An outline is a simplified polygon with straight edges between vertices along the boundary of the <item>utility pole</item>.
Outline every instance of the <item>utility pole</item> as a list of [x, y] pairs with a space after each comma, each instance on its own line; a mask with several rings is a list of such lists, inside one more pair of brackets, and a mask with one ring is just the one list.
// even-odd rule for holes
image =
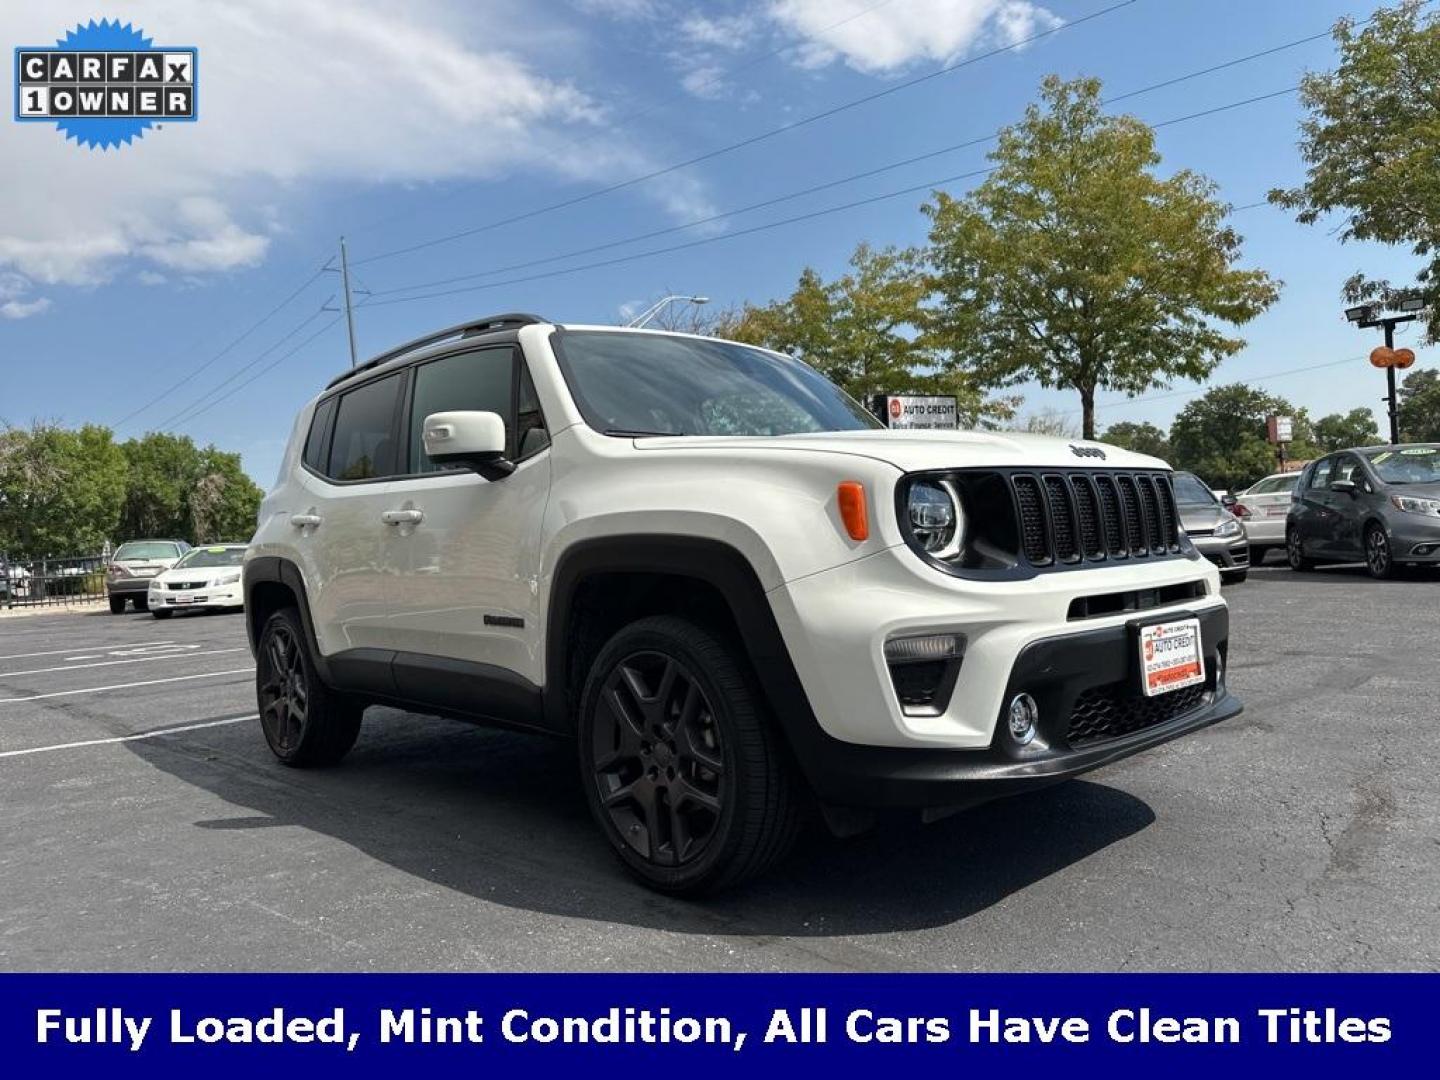
[[1394, 350], [1394, 330], [1396, 325], [1417, 320], [1425, 306], [1422, 298], [1416, 295], [1400, 297], [1396, 307], [1407, 314], [1383, 316], [1376, 306], [1367, 304], [1345, 309], [1346, 319], [1361, 329], [1383, 327], [1385, 345], [1372, 351], [1370, 358], [1372, 365], [1386, 369], [1388, 395], [1385, 399], [1389, 423], [1389, 440], [1391, 445], [1399, 444], [1399, 405], [1396, 381], [1396, 370], [1410, 367], [1416, 358], [1410, 349]]
[[344, 306], [347, 322], [349, 346], [353, 369], [358, 363], [353, 310], [352, 296], [345, 238], [341, 236], [339, 242]]

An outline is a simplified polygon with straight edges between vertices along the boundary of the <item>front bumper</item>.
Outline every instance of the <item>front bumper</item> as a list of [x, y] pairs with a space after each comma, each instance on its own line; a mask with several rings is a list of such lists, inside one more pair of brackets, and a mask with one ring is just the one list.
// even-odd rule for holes
[[152, 588], [147, 595], [150, 610], [173, 610], [177, 611], [218, 608], [242, 608], [244, 603], [242, 583], [237, 582], [229, 585], [189, 590], [173, 590], [163, 587]]
[[1433, 563], [1440, 562], [1440, 520], [1413, 514], [1390, 513], [1386, 523], [1393, 557], [1397, 562]]
[[152, 582], [152, 577], [132, 577], [121, 578], [107, 578], [107, 593], [112, 596], [119, 595], [130, 596], [147, 593]]
[[[798, 753], [821, 801], [835, 805], [882, 809], [954, 810], [1061, 782], [1239, 714], [1243, 707], [1218, 677], [1227, 654], [1228, 612], [1222, 607], [1199, 613], [1207, 675], [1205, 685], [1150, 699], [1140, 696], [1135, 630], [1129, 624], [1033, 642], [1017, 658], [1007, 685], [1005, 701], [1022, 690], [1034, 695], [1040, 706], [1039, 734], [1028, 745], [1017, 745], [998, 721], [989, 747], [968, 751], [867, 747], [828, 738], [814, 739]], [[1096, 732], [1094, 701], [1111, 701], [1114, 737]]]
[[1191, 541], [1199, 553], [1219, 568], [1224, 573], [1231, 573], [1249, 569], [1250, 564], [1249, 549], [1249, 539], [1244, 531], [1239, 536], [1220, 539], [1212, 536], [1192, 536]]

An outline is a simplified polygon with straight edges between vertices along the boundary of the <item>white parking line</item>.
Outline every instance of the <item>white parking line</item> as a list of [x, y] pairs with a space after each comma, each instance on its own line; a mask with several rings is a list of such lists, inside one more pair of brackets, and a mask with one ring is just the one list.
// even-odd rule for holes
[[154, 738], [162, 736], [256, 720], [259, 714], [178, 726], [145, 732], [132, 735], [90, 740], [0, 752], [0, 759], [24, 756], [54, 751], [123, 743]]
[[158, 685], [177, 682], [239, 674], [253, 673], [254, 667], [247, 668], [135, 682], [101, 687], [53, 692], [24, 697], [0, 698], [0, 705], [87, 694]]
[[178, 653], [163, 655], [138, 657], [134, 658], [45, 668], [14, 672], [0, 672], [0, 680], [28, 675], [94, 668], [143, 662], [185, 660], [196, 657], [248, 651], [247, 647], [235, 647], [233, 648]]
[[[56, 655], [67, 653], [73, 653], [90, 649], [105, 649], [106, 645], [91, 645], [78, 647], [74, 646], [64, 649], [0, 656], [0, 660], [17, 659]], [[174, 645], [175, 641], [167, 639], [148, 643], [152, 645]], [[113, 643], [111, 644], [123, 645], [123, 643]]]

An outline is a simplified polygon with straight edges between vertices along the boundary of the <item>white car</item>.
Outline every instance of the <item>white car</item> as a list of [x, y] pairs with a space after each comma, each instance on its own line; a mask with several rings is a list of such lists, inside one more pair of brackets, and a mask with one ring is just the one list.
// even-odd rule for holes
[[352, 747], [370, 703], [527, 728], [570, 738], [591, 814], [626, 867], [653, 889], [692, 894], [733, 884], [762, 871], [783, 854], [813, 803], [836, 830], [850, 830], [895, 807], [937, 814], [1053, 784], [1239, 713], [1224, 684], [1229, 621], [1216, 570], [1183, 535], [1164, 462], [1097, 443], [1009, 433], [889, 430], [809, 366], [784, 355], [707, 337], [556, 323], [508, 314], [441, 330], [344, 372], [299, 413], [276, 487], [266, 495], [244, 570], [261, 728], [273, 753], [287, 765], [333, 765]]
[[1287, 516], [1292, 502], [1291, 496], [1300, 473], [1297, 471], [1270, 475], [1255, 483], [1239, 495], [1232, 512], [1243, 521], [1250, 544], [1250, 561], [1252, 565], [1261, 565], [1268, 550], [1285, 548], [1285, 532]]
[[211, 609], [240, 610], [244, 604], [242, 569], [246, 548], [245, 544], [224, 544], [193, 548], [169, 569], [160, 574], [150, 582], [148, 593], [148, 609], [158, 619], [166, 619], [176, 612]]

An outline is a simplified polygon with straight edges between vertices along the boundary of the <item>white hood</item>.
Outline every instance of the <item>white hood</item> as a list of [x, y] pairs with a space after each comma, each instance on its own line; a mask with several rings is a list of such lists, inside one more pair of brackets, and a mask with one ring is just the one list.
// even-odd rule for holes
[[884, 461], [907, 473], [944, 468], [983, 467], [1169, 469], [1163, 461], [1098, 442], [1016, 432], [867, 430], [764, 437], [720, 436], [649, 437], [634, 440], [637, 449], [671, 451], [727, 449], [792, 450], [853, 455]]

